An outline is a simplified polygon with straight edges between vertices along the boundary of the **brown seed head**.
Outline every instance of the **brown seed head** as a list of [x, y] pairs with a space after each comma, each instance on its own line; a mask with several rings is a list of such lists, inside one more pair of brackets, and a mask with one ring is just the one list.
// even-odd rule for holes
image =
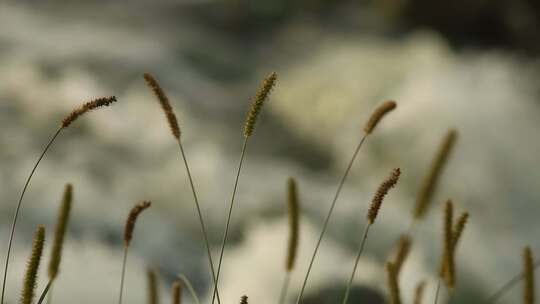
[[247, 114], [246, 119], [244, 125], [244, 136], [247, 137], [251, 136], [255, 127], [256, 121], [265, 101], [268, 97], [271, 90], [275, 84], [277, 77], [277, 73], [272, 73], [266, 77], [262, 83], [251, 103], [251, 108]]
[[368, 211], [367, 218], [370, 225], [374, 223], [380, 208], [383, 200], [389, 190], [395, 186], [398, 180], [401, 173], [400, 169], [398, 167], [392, 171], [392, 173], [379, 187], [372, 200], [371, 206]]
[[457, 130], [450, 130], [446, 135], [440, 146], [435, 158], [432, 163], [431, 167], [428, 174], [424, 180], [417, 197], [417, 200], [413, 214], [414, 219], [421, 219], [426, 213], [430, 205], [441, 175], [448, 160], [457, 138]]
[[399, 239], [395, 258], [394, 263], [396, 270], [397, 274], [399, 275], [400, 270], [410, 251], [411, 245], [411, 240], [409, 236], [407, 235], [402, 235]]
[[132, 208], [126, 222], [124, 232], [124, 243], [125, 247], [129, 247], [129, 244], [133, 236], [133, 233], [136, 221], [140, 213], [151, 206], [151, 202], [149, 201], [143, 201]]
[[445, 279], [448, 287], [452, 288], [454, 284], [454, 265], [452, 257], [453, 245], [453, 231], [452, 227], [453, 219], [453, 204], [451, 200], [448, 200], [445, 206], [444, 213], [444, 219], [443, 234], [444, 232], [443, 251], [440, 269], [439, 274], [442, 279]]
[[377, 125], [384, 116], [388, 113], [395, 109], [397, 105], [395, 101], [389, 100], [384, 102], [373, 112], [365, 126], [364, 129], [365, 134], [371, 134]]
[[64, 118], [61, 124], [61, 128], [66, 128], [81, 116], [90, 111], [96, 109], [100, 107], [108, 106], [113, 103], [117, 101], [115, 96], [106, 97], [98, 98], [89, 102], [84, 103], [81, 107], [77, 108]]
[[23, 304], [31, 304], [34, 298], [37, 279], [37, 275], [41, 259], [45, 238], [45, 229], [43, 225], [38, 225], [33, 237], [32, 250], [31, 255], [28, 261], [23, 283], [23, 288], [21, 292], [20, 303]]
[[181, 282], [177, 280], [173, 282], [171, 293], [172, 304], [179, 304], [181, 303], [182, 287]]
[[534, 263], [531, 249], [528, 246], [523, 249], [523, 262], [524, 274], [523, 297], [523, 304], [533, 304], [535, 301], [535, 293], [534, 289], [535, 285], [534, 280], [534, 267], [533, 263]]
[[418, 283], [415, 289], [414, 298], [413, 304], [420, 304], [422, 303], [422, 299], [426, 284], [426, 282], [424, 281], [422, 281]]
[[299, 235], [299, 206], [298, 199], [297, 188], [295, 180], [291, 177], [288, 181], [288, 208], [290, 233], [289, 238], [287, 255], [286, 264], [286, 271], [291, 272], [294, 267], [297, 254], [298, 241]]
[[49, 263], [48, 270], [48, 276], [50, 280], [55, 279], [59, 271], [59, 267], [61, 259], [61, 254], [64, 240], [70, 212], [72, 203], [72, 184], [67, 184], [64, 191], [55, 227], [53, 244], [51, 250], [51, 259]]
[[391, 304], [401, 304], [400, 291], [399, 285], [398, 278], [395, 266], [393, 263], [389, 262], [386, 263], [387, 280], [389, 289]]
[[240, 304], [248, 304], [248, 297], [245, 295], [241, 297], [241, 299]]
[[160, 104], [165, 114], [171, 131], [174, 137], [178, 140], [180, 139], [181, 132], [178, 124], [176, 116], [173, 110], [168, 98], [163, 90], [155, 78], [149, 73], [145, 73], [144, 78], [148, 86], [153, 92]]
[[456, 250], [457, 245], [460, 239], [469, 217], [469, 213], [467, 212], [463, 212], [458, 219], [455, 225], [454, 224], [453, 235], [453, 239], [452, 244], [454, 253]]

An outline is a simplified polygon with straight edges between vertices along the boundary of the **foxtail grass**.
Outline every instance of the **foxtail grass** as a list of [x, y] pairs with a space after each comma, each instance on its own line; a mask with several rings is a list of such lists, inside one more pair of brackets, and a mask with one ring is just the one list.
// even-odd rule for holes
[[[380, 185], [373, 198], [369, 209], [367, 215], [367, 224], [365, 227], [362, 239], [355, 261], [351, 275], [347, 284], [342, 304], [347, 304], [353, 282], [361, 256], [363, 252], [364, 247], [367, 240], [370, 227], [374, 224], [381, 207], [383, 201], [385, 197], [388, 193], [391, 188], [395, 187], [399, 179], [401, 172], [399, 168], [395, 168], [392, 172], [390, 176]], [[395, 273], [395, 265], [391, 264], [392, 270]]]
[[392, 304], [401, 304], [400, 290], [399, 285], [397, 271], [395, 265], [391, 262], [387, 262], [386, 267], [387, 276], [388, 288], [389, 286], [390, 302]]
[[177, 280], [173, 282], [171, 289], [171, 303], [174, 304], [181, 304], [182, 290], [182, 286], [180, 281]]
[[450, 130], [445, 136], [433, 161], [432, 162], [431, 167], [421, 186], [413, 213], [413, 217], [415, 220], [419, 220], [423, 218], [427, 212], [431, 204], [435, 192], [439, 183], [440, 177], [447, 163], [456, 141], [457, 137], [457, 130]]
[[297, 255], [299, 232], [299, 219], [300, 215], [297, 187], [295, 179], [290, 177], [287, 184], [287, 202], [289, 222], [289, 236], [285, 268], [286, 273], [280, 294], [279, 303], [283, 304], [285, 301], [290, 283], [291, 275], [294, 268]]
[[156, 304], [160, 303], [159, 299], [159, 295], [158, 282], [157, 275], [155, 271], [151, 269], [147, 269], [147, 293], [148, 299], [147, 303], [150, 304]]
[[425, 281], [421, 281], [416, 285], [414, 293], [413, 304], [422, 304], [423, 294], [424, 296], [424, 291], [426, 286], [426, 282]]
[[[59, 209], [54, 232], [52, 248], [51, 249], [51, 256], [48, 267], [48, 276], [50, 284], [50, 288], [52, 289], [52, 285], [59, 273], [63, 244], [71, 209], [73, 193], [72, 186], [71, 184], [66, 184]], [[51, 303], [52, 299], [52, 290], [48, 291], [48, 303]]]
[[534, 304], [535, 300], [535, 285], [533, 263], [533, 258], [531, 249], [528, 246], [523, 249], [523, 270], [524, 274], [523, 297], [523, 304]]
[[244, 296], [242, 296], [240, 300], [240, 304], [248, 304], [248, 298], [245, 294]]
[[151, 206], [151, 201], [142, 201], [142, 202], [134, 206], [131, 210], [126, 221], [124, 231], [124, 240], [123, 238], [124, 246], [124, 250], [121, 275], [120, 284], [119, 298], [118, 303], [121, 304], [122, 302], [124, 283], [127, 259], [129, 246], [132, 240], [135, 226], [138, 217], [143, 211]]
[[[306, 286], [315, 260], [319, 249], [326, 232], [329, 222], [334, 210], [342, 189], [347, 179], [358, 154], [367, 138], [374, 130], [384, 116], [396, 107], [395, 101], [387, 101], [375, 109], [364, 128], [362, 137], [357, 145], [341, 178], [339, 182], [335, 193], [332, 200], [321, 230], [320, 234], [311, 257], [300, 291], [297, 298], [296, 304], [298, 304], [302, 301]], [[389, 106], [389, 104], [393, 104], [393, 106]]]
[[397, 275], [399, 275], [404, 263], [408, 256], [411, 248], [411, 239], [408, 235], [404, 234], [400, 238], [399, 237], [398, 244], [393, 264], [395, 268]]
[[270, 73], [263, 81], [251, 102], [251, 106], [246, 116], [243, 131], [244, 139], [236, 172], [235, 179], [225, 226], [222, 239], [217, 272], [212, 299], [212, 304], [214, 301], [219, 283], [220, 274], [223, 261], [226, 244], [228, 240], [228, 236], [230, 227], [230, 223], [235, 204], [235, 199], [238, 187], [240, 175], [243, 164], [244, 158], [249, 140], [254, 132], [256, 123], [260, 115], [260, 113], [264, 104], [269, 97], [270, 92], [274, 86], [277, 79], [277, 73]]
[[[216, 287], [217, 278], [210, 247], [208, 235], [204, 219], [202, 212], [189, 165], [183, 146], [181, 139], [181, 131], [178, 125], [178, 121], [167, 96], [162, 88], [154, 77], [150, 73], [145, 73], [144, 76], [145, 81], [156, 97], [164, 112], [172, 134], [178, 144], [179, 150], [188, 178], [201, 228], [201, 232], [206, 248], [208, 261], [212, 277], [212, 281]], [[220, 291], [216, 289], [217, 300], [219, 304], [221, 303], [219, 292]]]
[[4, 304], [4, 301], [6, 286], [11, 250], [15, 232], [16, 225], [20, 209], [26, 192], [32, 178], [42, 160], [62, 131], [68, 127], [80, 117], [86, 113], [104, 106], [108, 106], [116, 101], [116, 97], [113, 96], [109, 97], [105, 97], [96, 99], [86, 103], [74, 110], [63, 119], [60, 125], [48, 142], [35, 163], [34, 164], [20, 194], [18, 202], [13, 216], [8, 243], [3, 277], [2, 290], [0, 300], [0, 304]]
[[37, 276], [40, 263], [45, 240], [45, 229], [43, 225], [39, 225], [34, 233], [32, 249], [30, 257], [28, 261], [23, 283], [23, 288], [21, 292], [20, 303], [23, 304], [32, 304], [35, 294], [36, 285], [37, 280]]

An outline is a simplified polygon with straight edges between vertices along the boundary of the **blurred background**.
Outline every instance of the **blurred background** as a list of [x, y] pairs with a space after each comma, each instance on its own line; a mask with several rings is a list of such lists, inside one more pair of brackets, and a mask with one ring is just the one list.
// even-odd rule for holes
[[[132, 205], [144, 198], [154, 203], [138, 222], [129, 257], [125, 290], [125, 303], [145, 303], [147, 266], [160, 271], [161, 302], [167, 304], [171, 282], [179, 272], [188, 276], [205, 302], [211, 294], [210, 277], [203, 243], [184, 168], [160, 108], [143, 82], [142, 72], [152, 72], [169, 95], [183, 131], [182, 138], [198, 190], [216, 260], [243, 137], [241, 129], [248, 104], [261, 79], [274, 70], [279, 78], [248, 148], [232, 222], [232, 236], [225, 255], [220, 291], [224, 303], [236, 303], [244, 293], [256, 304], [276, 303], [284, 274], [287, 227], [285, 186], [288, 175], [298, 179], [302, 210], [299, 256], [287, 303], [294, 303], [332, 195], [372, 110], [384, 99], [396, 99], [399, 108], [384, 120], [362, 150], [339, 201], [307, 287], [306, 303], [334, 303], [340, 299], [358, 248], [369, 202], [377, 187], [393, 168], [401, 167], [403, 173], [398, 187], [387, 197], [361, 260], [350, 303], [383, 303], [387, 297], [384, 264], [400, 234], [409, 227], [417, 190], [445, 133], [451, 128], [459, 130], [459, 138], [427, 219], [417, 227], [413, 249], [400, 277], [403, 301], [410, 304], [417, 281], [428, 280], [424, 303], [433, 302], [440, 249], [442, 204], [448, 197], [455, 200], [457, 212], [468, 210], [472, 214], [457, 257], [458, 282], [450, 303], [481, 303], [499, 286], [521, 270], [521, 248], [528, 243], [539, 256], [540, 168], [539, 164], [540, 98], [540, 3], [534, 0], [460, 0], [456, 1], [400, 0], [362, 1], [332, 0], [189, 0], [123, 1], [4, 1], [0, 5], [0, 235], [5, 252], [11, 220], [22, 185], [35, 160], [63, 117], [83, 101], [105, 95], [118, 95], [118, 104], [86, 116], [64, 132], [40, 166], [27, 193], [18, 224], [7, 286], [7, 302], [16, 303], [35, 225], [44, 223], [50, 240], [63, 187], [68, 181], [74, 184], [74, 203], [59, 277], [54, 288], [54, 303], [103, 303], [117, 300], [121, 268], [123, 223]], [[45, 285], [50, 247], [46, 248], [38, 286], [39, 293]], [[518, 285], [499, 302], [517, 303], [522, 289]], [[193, 303], [185, 291], [185, 303]]]

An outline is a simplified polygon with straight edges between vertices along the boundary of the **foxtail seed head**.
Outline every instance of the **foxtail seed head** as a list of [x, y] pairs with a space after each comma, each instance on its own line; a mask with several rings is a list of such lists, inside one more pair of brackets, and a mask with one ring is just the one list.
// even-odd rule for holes
[[251, 136], [254, 130], [257, 119], [265, 101], [268, 97], [271, 90], [275, 84], [277, 77], [277, 73], [270, 73], [263, 81], [255, 96], [252, 100], [251, 104], [251, 108], [247, 114], [246, 119], [244, 125], [244, 136], [247, 137]]
[[422, 304], [422, 300], [426, 284], [426, 282], [424, 281], [420, 281], [415, 288], [413, 304]]
[[148, 294], [148, 303], [151, 304], [158, 304], [159, 302], [159, 296], [158, 289], [157, 276], [155, 271], [151, 269], [147, 269], [147, 274]]
[[48, 276], [50, 280], [55, 279], [59, 272], [59, 267], [61, 259], [61, 254], [67, 226], [72, 203], [72, 184], [66, 184], [57, 218], [54, 234], [53, 244], [51, 251], [51, 259], [49, 263], [48, 270]]
[[371, 206], [368, 211], [367, 218], [370, 225], [373, 224], [377, 216], [383, 200], [387, 194], [389, 190], [395, 186], [398, 180], [401, 173], [400, 169], [397, 168], [392, 171], [392, 173], [379, 187], [372, 200]]
[[241, 297], [241, 299], [240, 304], [248, 304], [248, 297], [245, 295]]
[[439, 272], [441, 279], [446, 280], [447, 286], [450, 288], [452, 288], [454, 284], [454, 263], [452, 258], [453, 256], [452, 252], [453, 250], [453, 231], [452, 227], [453, 221], [453, 204], [451, 200], [448, 200], [445, 206], [444, 213], [444, 222], [443, 230], [444, 236], [443, 247], [443, 251], [440, 270]]
[[173, 282], [172, 287], [171, 294], [172, 304], [179, 304], [181, 303], [182, 287], [181, 282], [177, 280]]
[[67, 116], [63, 120], [61, 124], [61, 128], [66, 128], [70, 125], [77, 119], [81, 116], [90, 111], [96, 109], [100, 107], [108, 106], [113, 103], [117, 101], [115, 96], [106, 97], [98, 98], [89, 102], [84, 103], [83, 105], [78, 108], [74, 110]]
[[125, 247], [129, 247], [130, 242], [133, 236], [133, 233], [136, 221], [140, 213], [151, 206], [151, 202], [149, 201], [143, 201], [132, 208], [128, 217], [126, 221], [124, 232], [124, 243]]
[[535, 293], [534, 289], [535, 285], [534, 280], [534, 267], [533, 263], [534, 263], [531, 249], [528, 246], [524, 248], [523, 253], [524, 280], [523, 295], [523, 304], [533, 304], [535, 301]]
[[37, 279], [37, 275], [42, 254], [45, 238], [45, 229], [43, 225], [38, 225], [33, 237], [32, 250], [31, 255], [28, 261], [27, 266], [26, 272], [24, 277], [23, 288], [21, 293], [20, 304], [32, 304], [35, 293], [36, 283]]
[[452, 151], [457, 137], [457, 130], [450, 130], [446, 135], [441, 144], [435, 158], [427, 175], [423, 182], [417, 197], [415, 208], [413, 212], [413, 217], [416, 219], [422, 219], [430, 205], [441, 175]]
[[387, 261], [386, 266], [387, 278], [391, 301], [389, 302], [392, 304], [401, 304], [400, 291], [399, 285], [398, 278], [395, 266], [393, 263]]
[[163, 90], [155, 78], [149, 73], [145, 73], [144, 78], [148, 86], [152, 91], [157, 98], [165, 114], [171, 131], [174, 137], [178, 140], [180, 139], [181, 132], [178, 124], [176, 116], [173, 110], [168, 98]]
[[373, 112], [365, 126], [364, 129], [365, 134], [371, 134], [377, 125], [384, 116], [396, 108], [397, 105], [395, 101], [389, 100], [384, 102]]
[[394, 262], [394, 263], [398, 276], [404, 262], [408, 256], [411, 246], [411, 238], [407, 235], [403, 234], [400, 238], [398, 242], [398, 245]]
[[299, 205], [298, 198], [297, 187], [295, 179], [291, 177], [288, 180], [288, 208], [290, 233], [289, 237], [288, 248], [286, 263], [286, 269], [288, 272], [292, 271], [294, 267], [297, 254], [298, 241], [299, 235]]

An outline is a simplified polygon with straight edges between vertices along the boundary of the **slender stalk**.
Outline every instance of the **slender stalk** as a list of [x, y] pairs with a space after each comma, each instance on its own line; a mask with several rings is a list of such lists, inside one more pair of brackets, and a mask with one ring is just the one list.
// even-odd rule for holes
[[181, 142], [178, 138], [178, 145], [188, 177], [189, 182], [192, 192], [195, 204], [201, 227], [201, 230], [205, 244], [206, 249], [212, 277], [214, 285], [216, 289], [215, 292], [216, 292], [218, 304], [221, 304], [219, 292], [217, 288], [217, 279], [211, 252], [210, 249], [209, 241], [206, 226], [203, 217], [198, 198], [195, 188], [191, 173], [185, 153]]
[[350, 161], [340, 181], [333, 199], [329, 210], [325, 220], [318, 240], [312, 256], [310, 262], [307, 272], [305, 277], [299, 294], [296, 303], [299, 304], [302, 300], [306, 285], [319, 248], [328, 226], [329, 221], [335, 207], [338, 198], [341, 192], [343, 186], [347, 178], [355, 160], [363, 144], [367, 138], [367, 134], [364, 134], [362, 138], [355, 149]]
[[47, 304], [51, 304], [52, 302], [53, 287], [53, 283], [54, 279], [53, 279], [49, 281], [49, 284], [52, 285], [48, 288], [51, 289], [46, 291], [48, 291], [47, 296]]
[[[524, 277], [524, 273], [522, 272], [513, 277], [499, 288], [490, 296], [486, 302], [487, 303], [494, 303], [498, 301], [502, 296], [504, 294], [508, 291], [514, 286], [521, 281]], [[540, 265], [540, 260], [537, 260], [534, 265], [534, 270], [536, 270]]]
[[177, 277], [182, 280], [190, 292], [192, 296], [195, 303], [196, 304], [200, 304], [200, 302], [199, 298], [192, 285], [190, 281], [185, 275], [181, 274], [177, 274]]
[[120, 283], [119, 299], [118, 302], [120, 304], [122, 303], [123, 292], [125, 275], [126, 265], [128, 253], [128, 246], [124, 246], [124, 250], [122, 267], [122, 271]]
[[218, 286], [221, 269], [225, 248], [227, 242], [229, 229], [236, 196], [239, 180], [241, 170], [248, 142], [249, 136], [245, 136], [242, 148], [237, 170], [232, 194], [227, 218], [223, 237], [221, 247], [217, 273], [215, 283], [212, 299], [212, 303], [214, 303]]
[[289, 271], [287, 271], [281, 288], [279, 300], [279, 304], [284, 304], [288, 291], [290, 284], [291, 276], [291, 272]]
[[50, 148], [63, 129], [61, 126], [54, 134], [47, 144], [43, 151], [34, 165], [25, 183], [22, 191], [20, 195], [14, 215], [12, 221], [7, 251], [5, 261], [5, 265], [3, 277], [2, 290], [0, 302], [2, 304], [4, 303], [4, 299], [5, 293], [7, 276], [11, 250], [14, 237], [15, 229], [18, 218], [18, 216], [23, 200], [24, 196], [32, 178], [35, 172], [46, 153]]
[[366, 242], [369, 230], [371, 226], [372, 225], [368, 223], [364, 229], [363, 237], [358, 251], [352, 273], [351, 274], [350, 278], [347, 285], [342, 304], [347, 304], [348, 300], [353, 282], [359, 262], [361, 256]]
[[[54, 279], [50, 279], [44, 290], [41, 295], [39, 299], [37, 304], [41, 304], [47, 295], [50, 290], [51, 290]], [[51, 296], [48, 296], [48, 301], [50, 301]], [[50, 295], [50, 293], [48, 294]]]

